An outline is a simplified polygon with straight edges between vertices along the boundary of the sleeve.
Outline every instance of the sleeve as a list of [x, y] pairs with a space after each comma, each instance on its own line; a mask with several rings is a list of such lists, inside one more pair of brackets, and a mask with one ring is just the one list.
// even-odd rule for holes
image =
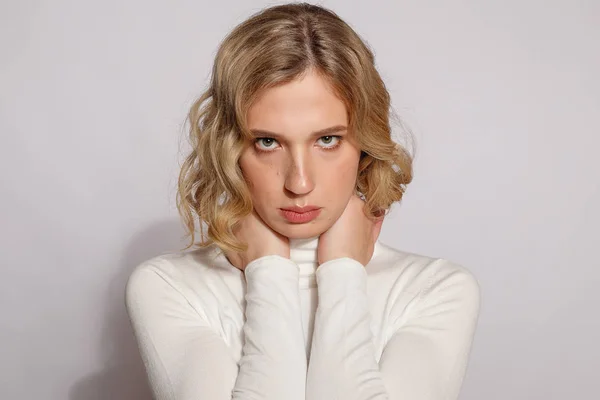
[[395, 328], [377, 363], [375, 354], [366, 286], [367, 276], [364, 266], [352, 258], [341, 258], [322, 264], [317, 270], [317, 278], [319, 302], [315, 318], [313, 339], [307, 377], [307, 400], [330, 400], [334, 399], [359, 400], [456, 400], [458, 396], [467, 364], [479, 312], [480, 295], [478, 283], [469, 271], [459, 266], [431, 277], [427, 284], [415, 299], [412, 310], [399, 321], [395, 321]]
[[227, 344], [200, 314], [191, 305], [160, 269], [150, 265], [135, 270], [128, 281], [126, 292], [126, 306], [155, 400], [224, 400], [234, 399], [253, 400], [282, 399], [305, 400], [306, 359], [300, 309], [297, 265], [289, 259], [272, 254], [255, 260], [246, 267], [246, 319], [243, 327], [245, 339], [241, 360], [237, 364]]

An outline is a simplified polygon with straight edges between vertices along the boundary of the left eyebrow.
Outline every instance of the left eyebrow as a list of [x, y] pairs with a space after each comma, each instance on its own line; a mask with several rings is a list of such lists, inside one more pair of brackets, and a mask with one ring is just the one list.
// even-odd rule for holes
[[[347, 130], [347, 127], [342, 125], [337, 125], [320, 130], [312, 132], [310, 136], [313, 137], [318, 137], [330, 135], [334, 133], [342, 132]], [[257, 129], [251, 129], [250, 131], [257, 137], [267, 137], [272, 138], [279, 139], [283, 138], [283, 135], [273, 132], [265, 130]]]

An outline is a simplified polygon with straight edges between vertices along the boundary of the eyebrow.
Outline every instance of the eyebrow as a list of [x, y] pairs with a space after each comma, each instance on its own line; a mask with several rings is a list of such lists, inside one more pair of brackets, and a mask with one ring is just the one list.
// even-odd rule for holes
[[[341, 125], [334, 125], [336, 126], [329, 127], [321, 130], [315, 131], [311, 133], [310, 137], [315, 137], [326, 136], [335, 133], [346, 131], [348, 127]], [[251, 129], [250, 131], [257, 137], [267, 137], [272, 138], [279, 139], [283, 138], [283, 135], [273, 132], [265, 130], [257, 129]]]

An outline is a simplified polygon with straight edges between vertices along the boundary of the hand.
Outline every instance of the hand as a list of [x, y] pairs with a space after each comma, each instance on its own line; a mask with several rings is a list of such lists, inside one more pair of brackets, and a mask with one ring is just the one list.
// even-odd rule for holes
[[375, 243], [379, 236], [383, 222], [384, 217], [383, 215], [373, 219], [368, 218], [364, 208], [365, 202], [356, 195], [352, 195], [344, 211], [338, 220], [327, 231], [320, 235], [318, 246], [318, 263], [322, 264], [326, 262], [337, 258], [348, 257], [355, 259], [365, 266], [371, 259], [374, 249]]
[[238, 239], [248, 244], [247, 251], [238, 253], [226, 251], [225, 254], [231, 264], [240, 270], [245, 271], [246, 266], [254, 260], [267, 255], [279, 255], [289, 259], [290, 255], [289, 239], [273, 230], [265, 224], [263, 220], [257, 215], [254, 209], [252, 213], [245, 217], [236, 224], [233, 231]]

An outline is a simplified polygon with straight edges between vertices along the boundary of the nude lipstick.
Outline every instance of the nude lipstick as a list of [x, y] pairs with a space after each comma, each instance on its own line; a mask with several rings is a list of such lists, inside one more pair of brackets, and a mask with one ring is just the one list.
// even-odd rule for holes
[[280, 210], [282, 214], [289, 222], [296, 223], [306, 223], [311, 221], [318, 217], [321, 211], [321, 208], [316, 206], [308, 206], [303, 206], [305, 207], [294, 206], [290, 207], [282, 208]]

